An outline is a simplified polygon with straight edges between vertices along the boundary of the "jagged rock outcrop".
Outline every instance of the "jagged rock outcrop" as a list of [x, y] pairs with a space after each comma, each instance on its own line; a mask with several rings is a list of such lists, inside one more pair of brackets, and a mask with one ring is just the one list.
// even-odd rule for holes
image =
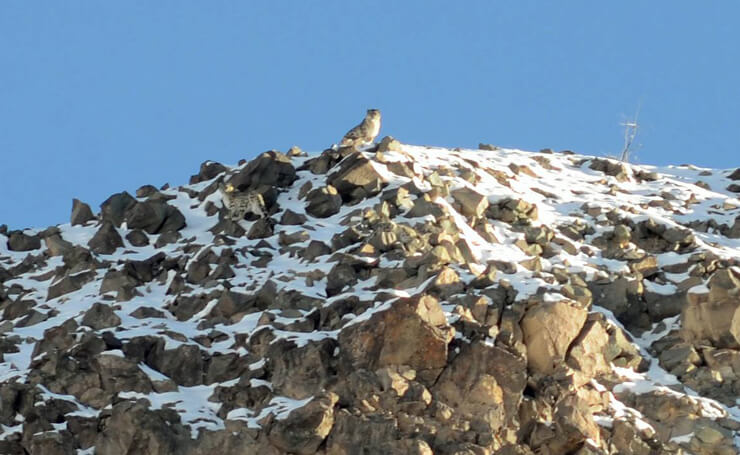
[[[133, 196], [125, 191], [108, 197], [97, 212], [75, 199], [69, 223], [44, 229], [0, 230], [0, 453], [19, 454], [324, 454], [722, 454], [738, 453], [740, 376], [740, 204], [734, 191], [739, 171], [641, 167], [606, 159], [550, 151], [530, 153], [481, 144], [480, 151], [409, 146], [389, 137], [371, 147], [333, 147], [313, 156], [294, 148], [286, 153], [269, 151], [233, 167], [206, 160], [187, 186], [141, 186]], [[225, 182], [263, 196], [264, 216], [227, 220], [217, 187]]]

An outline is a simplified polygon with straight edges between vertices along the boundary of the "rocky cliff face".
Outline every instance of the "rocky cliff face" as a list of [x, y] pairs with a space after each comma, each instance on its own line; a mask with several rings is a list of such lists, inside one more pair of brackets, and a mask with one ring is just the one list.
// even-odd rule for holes
[[[69, 225], [0, 233], [0, 453], [15, 454], [533, 454], [736, 454], [740, 424], [740, 205], [740, 173], [691, 167], [646, 168], [567, 153], [532, 153], [481, 146], [481, 150], [451, 150], [403, 145], [387, 137], [376, 147], [359, 151], [347, 148], [306, 156], [295, 148], [288, 153], [268, 152], [235, 168], [207, 161], [185, 186], [113, 194], [95, 215], [85, 203], [75, 200]], [[262, 194], [270, 216], [233, 222], [226, 217], [217, 188], [223, 180]]]

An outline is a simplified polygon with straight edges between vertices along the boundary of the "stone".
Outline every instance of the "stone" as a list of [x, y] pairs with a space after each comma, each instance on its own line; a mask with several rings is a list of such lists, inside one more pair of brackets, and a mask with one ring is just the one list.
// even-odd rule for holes
[[47, 294], [47, 301], [58, 297], [81, 289], [83, 285], [93, 280], [96, 275], [94, 271], [88, 271], [72, 274], [66, 273], [61, 279], [57, 280], [50, 285]]
[[319, 188], [317, 188], [309, 192], [306, 197], [307, 204], [306, 211], [309, 215], [319, 218], [327, 218], [339, 212], [342, 204], [342, 198], [337, 191], [337, 189], [330, 185]]
[[574, 386], [579, 387], [590, 382], [592, 378], [597, 378], [601, 375], [611, 372], [611, 368], [604, 354], [609, 344], [609, 334], [603, 326], [600, 319], [596, 318], [589, 318], [585, 323], [580, 333], [573, 341], [567, 354], [566, 363], [572, 368], [578, 372], [574, 379]]
[[184, 449], [192, 444], [190, 437], [190, 430], [180, 424], [178, 414], [173, 410], [150, 410], [147, 400], [131, 401], [124, 400], [117, 403], [110, 409], [103, 412], [100, 418], [99, 432], [95, 442], [95, 453], [101, 455], [117, 455], [127, 453], [136, 453], [144, 455], [174, 455], [183, 453]]
[[96, 219], [89, 205], [77, 199], [73, 199], [72, 212], [71, 210], [70, 221], [71, 225], [83, 225], [89, 221]]
[[723, 269], [714, 273], [708, 283], [709, 292], [701, 299], [690, 293], [688, 300], [681, 315], [682, 334], [687, 341], [702, 340], [710, 340], [714, 347], [740, 349], [740, 276], [731, 270]]
[[143, 202], [138, 202], [126, 213], [125, 220], [129, 229], [140, 229], [146, 231], [149, 235], [177, 231], [185, 227], [185, 219], [181, 212], [176, 208], [169, 205], [164, 201], [160, 200], [150, 200]]
[[556, 367], [564, 361], [568, 349], [572, 342], [579, 334], [586, 320], [588, 312], [565, 301], [557, 302], [540, 302], [528, 308], [520, 323], [527, 349], [528, 367], [531, 372], [543, 374], [549, 374], [555, 371]]
[[10, 251], [32, 251], [41, 248], [41, 240], [39, 236], [26, 234], [22, 231], [11, 231], [8, 236], [7, 246]]
[[104, 223], [108, 222], [114, 226], [119, 227], [124, 221], [127, 211], [131, 209], [136, 204], [136, 200], [128, 193], [126, 191], [112, 195], [101, 204], [101, 217]]
[[227, 167], [220, 163], [212, 161], [204, 161], [200, 166], [198, 174], [191, 176], [189, 182], [190, 184], [194, 184], [210, 180], [222, 173], [227, 171]]
[[55, 233], [47, 236], [44, 239], [47, 249], [49, 256], [62, 256], [71, 252], [74, 246], [73, 244], [63, 239], [59, 233]]
[[247, 233], [247, 238], [251, 240], [256, 239], [262, 239], [270, 237], [274, 234], [274, 222], [269, 218], [260, 218], [254, 222]]
[[328, 339], [317, 341], [311, 341], [299, 347], [292, 341], [280, 340], [270, 344], [266, 352], [267, 366], [274, 389], [276, 393], [296, 399], [304, 399], [316, 395], [326, 388], [333, 377], [331, 372], [333, 352], [336, 347], [336, 341]]
[[353, 153], [340, 163], [339, 169], [327, 177], [327, 182], [337, 190], [343, 201], [347, 202], [361, 199], [378, 194], [387, 183], [385, 179], [375, 168], [375, 164], [366, 158], [360, 153]]
[[449, 406], [458, 414], [470, 418], [482, 418], [488, 423], [488, 431], [495, 432], [503, 427], [512, 425], [516, 422], [523, 391], [527, 384], [526, 364], [525, 360], [505, 349], [478, 341], [471, 344], [465, 344], [452, 362], [445, 368], [432, 390], [436, 399]]
[[288, 453], [294, 453], [300, 455], [310, 455], [316, 453], [319, 447], [329, 434], [334, 424], [334, 406], [338, 400], [338, 395], [329, 392], [316, 397], [302, 407], [294, 410], [284, 417], [275, 419], [268, 435], [268, 439], [275, 447]]
[[145, 246], [149, 244], [149, 238], [143, 231], [138, 229], [134, 229], [127, 234], [125, 238], [130, 242], [132, 246], [139, 247]]
[[487, 197], [467, 187], [463, 187], [452, 191], [450, 193], [453, 198], [461, 207], [461, 213], [467, 217], [474, 217], [479, 218], [483, 216], [489, 205]]
[[80, 324], [90, 327], [95, 330], [99, 330], [120, 325], [121, 321], [120, 317], [118, 317], [109, 305], [96, 302], [84, 315]]
[[378, 144], [375, 151], [377, 153], [386, 153], [390, 151], [401, 151], [402, 147], [400, 142], [391, 136], [384, 136]]
[[290, 209], [286, 209], [280, 219], [279, 224], [284, 225], [302, 225], [307, 221], [307, 217], [305, 215], [294, 212]]
[[246, 191], [250, 189], [257, 189], [261, 186], [278, 187], [288, 187], [296, 180], [296, 171], [291, 161], [290, 157], [278, 151], [271, 150], [260, 155], [231, 177], [228, 182], [240, 191]]
[[112, 254], [118, 248], [124, 246], [123, 241], [112, 222], [104, 221], [100, 228], [87, 244], [93, 252], [100, 254]]
[[387, 310], [376, 313], [365, 321], [345, 327], [339, 334], [340, 360], [344, 371], [351, 371], [358, 368], [374, 370], [387, 366], [398, 365], [408, 365], [420, 374], [424, 373], [434, 378], [447, 363], [447, 345], [452, 338], [453, 331], [447, 324], [446, 319], [436, 298], [425, 296], [415, 298], [396, 300]]

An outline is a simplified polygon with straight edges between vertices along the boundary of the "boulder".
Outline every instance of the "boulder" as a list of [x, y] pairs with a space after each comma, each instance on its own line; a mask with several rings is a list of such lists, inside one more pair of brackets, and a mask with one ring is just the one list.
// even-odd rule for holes
[[180, 424], [177, 412], [171, 409], [153, 410], [149, 409], [149, 403], [145, 400], [137, 401], [121, 401], [101, 413], [99, 427], [99, 433], [95, 441], [95, 453], [101, 455], [116, 455], [128, 453], [135, 453], [143, 455], [174, 455], [183, 453], [188, 446], [192, 446], [189, 429]]
[[264, 153], [248, 163], [244, 168], [235, 174], [229, 179], [229, 183], [233, 184], [239, 191], [246, 191], [250, 189], [256, 189], [262, 185], [269, 186], [288, 187], [296, 180], [296, 171], [291, 161], [290, 157], [278, 151], [273, 150]]
[[47, 247], [48, 253], [51, 256], [62, 256], [68, 253], [73, 249], [74, 245], [71, 243], [63, 239], [59, 233], [55, 233], [45, 237], [44, 241]]
[[609, 373], [611, 368], [604, 354], [609, 344], [609, 334], [603, 326], [601, 320], [596, 317], [589, 317], [584, 326], [581, 332], [572, 343], [567, 355], [566, 362], [570, 367], [577, 371], [574, 380], [575, 385], [578, 387], [590, 382], [591, 379], [603, 374]]
[[189, 184], [194, 184], [210, 180], [217, 176], [219, 174], [224, 172], [228, 170], [227, 167], [220, 163], [212, 161], [204, 161], [200, 166], [198, 174], [194, 175], [190, 177]]
[[306, 211], [309, 215], [319, 218], [326, 218], [338, 213], [341, 208], [342, 202], [342, 198], [335, 187], [328, 185], [328, 186], [317, 188], [309, 192], [306, 197], [307, 204]]
[[433, 380], [447, 363], [447, 344], [451, 341], [454, 330], [447, 325], [447, 321], [437, 300], [429, 295], [414, 298], [397, 300], [386, 310], [375, 313], [368, 319], [347, 326], [339, 333], [340, 360], [345, 372], [359, 368], [374, 370], [385, 366], [400, 365], [408, 365], [429, 380]]
[[83, 285], [93, 280], [96, 275], [94, 271], [88, 271], [84, 272], [76, 273], [73, 274], [67, 273], [60, 279], [52, 283], [49, 288], [47, 294], [47, 300], [50, 300], [65, 294], [81, 289]]
[[487, 197], [468, 187], [464, 187], [459, 189], [454, 190], [450, 193], [453, 198], [461, 208], [461, 213], [467, 217], [474, 217], [479, 218], [484, 215], [485, 212], [489, 205]]
[[73, 203], [72, 210], [70, 217], [70, 221], [72, 225], [83, 225], [87, 222], [96, 219], [89, 205], [77, 199], [73, 199]]
[[87, 244], [93, 252], [100, 254], [112, 254], [118, 248], [124, 246], [123, 240], [117, 231], [112, 222], [108, 221], [104, 221], [100, 228]]
[[293, 341], [281, 340], [271, 343], [266, 352], [267, 367], [270, 372], [272, 384], [276, 393], [296, 399], [304, 399], [317, 394], [326, 387], [332, 377], [331, 366], [333, 353], [336, 347], [336, 342], [330, 338], [319, 341], [311, 341], [302, 346], [298, 347]]
[[315, 454], [328, 435], [334, 424], [334, 406], [339, 398], [336, 394], [329, 392], [318, 396], [303, 406], [293, 410], [286, 416], [277, 416], [268, 434], [269, 441], [276, 447], [286, 453], [305, 455]]
[[109, 305], [96, 302], [84, 315], [82, 319], [81, 324], [92, 328], [96, 330], [118, 326], [121, 322], [121, 319], [115, 313]]
[[149, 200], [144, 202], [138, 202], [126, 213], [125, 220], [129, 229], [140, 229], [145, 231], [149, 234], [155, 234], [178, 231], [186, 225], [184, 215], [176, 208], [169, 205], [163, 200]]
[[681, 315], [681, 320], [684, 338], [688, 341], [709, 340], [714, 347], [740, 349], [740, 272], [732, 269], [722, 269], [713, 274], [708, 283], [708, 293], [700, 290], [691, 290], [688, 295], [688, 300]]
[[22, 231], [16, 230], [18, 231], [11, 231], [8, 236], [7, 246], [10, 251], [29, 251], [41, 248], [41, 241], [40, 236], [33, 234], [32, 235], [26, 234]]
[[107, 222], [114, 226], [119, 227], [125, 219], [126, 213], [136, 204], [136, 200], [128, 193], [126, 191], [112, 195], [101, 204], [101, 216], [104, 223]]
[[339, 169], [327, 177], [327, 182], [336, 189], [341, 196], [342, 200], [347, 202], [359, 200], [379, 193], [387, 182], [383, 176], [377, 171], [373, 162], [368, 159], [361, 153], [357, 152], [352, 154], [340, 163]]
[[551, 374], [563, 362], [571, 344], [579, 334], [586, 320], [588, 312], [566, 301], [556, 302], [539, 302], [528, 308], [520, 323], [527, 349], [528, 367], [531, 372], [543, 374]]
[[501, 428], [515, 423], [523, 392], [527, 384], [526, 361], [520, 357], [500, 347], [478, 341], [471, 344], [464, 344], [457, 356], [444, 370], [432, 390], [436, 399], [453, 408], [456, 413], [470, 419], [484, 419], [489, 427], [487, 431], [495, 432]]

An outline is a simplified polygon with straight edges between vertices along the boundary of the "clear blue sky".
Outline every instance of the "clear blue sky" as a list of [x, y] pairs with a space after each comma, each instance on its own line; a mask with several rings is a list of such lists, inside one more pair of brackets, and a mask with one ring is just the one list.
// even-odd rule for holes
[[204, 159], [233, 163], [272, 148], [284, 150], [294, 144], [315, 152], [335, 142], [372, 107], [383, 110], [383, 134], [391, 134], [405, 143], [474, 147], [481, 142], [532, 150], [548, 147], [598, 155], [618, 154], [622, 144], [621, 123], [641, 105], [638, 162], [649, 164], [691, 164], [728, 168], [740, 165], [740, 26], [740, 3], [733, 1], [701, 2], [487, 1], [218, 1], [34, 2], [0, 1], [0, 222], [16, 228], [67, 223], [73, 196], [96, 206], [111, 194], [149, 184], [184, 184]]

